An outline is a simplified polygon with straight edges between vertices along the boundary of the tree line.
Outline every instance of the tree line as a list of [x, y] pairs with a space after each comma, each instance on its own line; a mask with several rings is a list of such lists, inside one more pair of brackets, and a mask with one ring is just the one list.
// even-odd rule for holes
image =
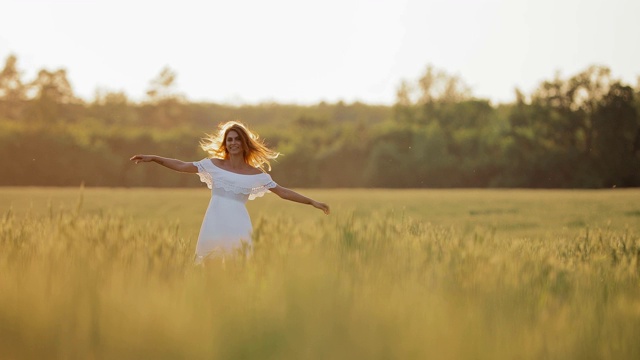
[[212, 103], [191, 102], [174, 90], [176, 73], [167, 67], [151, 80], [145, 101], [132, 102], [125, 93], [99, 90], [91, 101], [80, 100], [74, 93], [65, 69], [40, 70], [32, 81], [23, 80], [16, 55], [6, 58], [0, 78], [0, 185], [75, 186], [81, 183], [91, 186], [199, 186], [197, 178], [168, 173], [158, 167], [132, 166], [127, 159], [134, 153], [154, 153], [186, 160], [198, 160], [206, 156], [198, 147], [198, 140], [225, 120], [242, 120], [266, 139], [267, 144], [284, 154], [273, 165], [272, 176], [288, 187], [385, 187], [402, 188], [489, 187], [574, 188], [627, 187], [640, 186], [640, 85], [635, 88], [613, 77], [608, 67], [592, 66], [570, 77], [556, 76], [543, 82], [529, 95], [516, 89], [516, 102], [494, 106], [488, 100], [474, 97], [462, 79], [430, 66], [417, 80], [399, 83], [395, 105], [388, 106], [359, 103], [320, 103], [308, 106], [272, 103], [236, 106]]

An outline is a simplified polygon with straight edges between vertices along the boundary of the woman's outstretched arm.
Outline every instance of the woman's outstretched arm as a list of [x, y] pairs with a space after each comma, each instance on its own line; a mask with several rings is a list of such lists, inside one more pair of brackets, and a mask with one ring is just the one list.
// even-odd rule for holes
[[129, 159], [137, 164], [140, 162], [155, 162], [170, 169], [180, 172], [189, 173], [198, 173], [198, 168], [190, 162], [186, 162], [176, 159], [166, 158], [154, 155], [134, 155]]
[[304, 204], [309, 204], [323, 211], [327, 216], [330, 212], [330, 208], [327, 204], [316, 201], [294, 191], [283, 187], [278, 185], [274, 188], [269, 189], [281, 198], [292, 201]]

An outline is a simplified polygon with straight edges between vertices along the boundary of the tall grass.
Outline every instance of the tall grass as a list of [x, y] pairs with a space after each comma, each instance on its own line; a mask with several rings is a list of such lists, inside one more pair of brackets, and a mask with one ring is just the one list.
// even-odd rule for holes
[[199, 267], [192, 265], [193, 245], [178, 221], [139, 222], [128, 215], [88, 211], [82, 202], [64, 209], [53, 206], [25, 217], [6, 209], [0, 220], [0, 357], [4, 359], [475, 359], [640, 359], [640, 238], [633, 229], [596, 226], [546, 237], [525, 237], [483, 226], [470, 231], [463, 226], [435, 224], [403, 212], [346, 210], [328, 217], [309, 217], [302, 221], [287, 213], [259, 215], [254, 219], [254, 252], [249, 256], [237, 255]]

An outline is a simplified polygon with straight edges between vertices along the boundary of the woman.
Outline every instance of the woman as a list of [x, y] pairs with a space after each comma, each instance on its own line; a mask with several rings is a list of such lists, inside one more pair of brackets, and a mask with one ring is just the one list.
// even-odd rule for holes
[[176, 171], [188, 173], [197, 173], [202, 181], [213, 191], [200, 231], [195, 255], [197, 264], [202, 263], [206, 258], [218, 256], [243, 247], [243, 243], [251, 244], [252, 225], [245, 205], [246, 201], [262, 196], [269, 190], [284, 199], [304, 204], [309, 204], [329, 215], [330, 210], [328, 205], [314, 200], [276, 184], [266, 172], [265, 167], [270, 170], [270, 160], [274, 159], [280, 154], [269, 149], [243, 123], [232, 121], [220, 125], [218, 133], [202, 140], [200, 145], [211, 157], [195, 162], [188, 162], [151, 155], [134, 155], [130, 160], [136, 163], [145, 162], [154, 162]]

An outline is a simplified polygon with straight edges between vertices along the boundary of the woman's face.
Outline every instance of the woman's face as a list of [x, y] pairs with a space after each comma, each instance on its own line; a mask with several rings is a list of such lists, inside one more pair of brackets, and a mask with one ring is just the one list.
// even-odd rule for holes
[[234, 155], [243, 154], [244, 151], [242, 137], [234, 130], [230, 130], [227, 134], [225, 141], [226, 148], [229, 155]]

